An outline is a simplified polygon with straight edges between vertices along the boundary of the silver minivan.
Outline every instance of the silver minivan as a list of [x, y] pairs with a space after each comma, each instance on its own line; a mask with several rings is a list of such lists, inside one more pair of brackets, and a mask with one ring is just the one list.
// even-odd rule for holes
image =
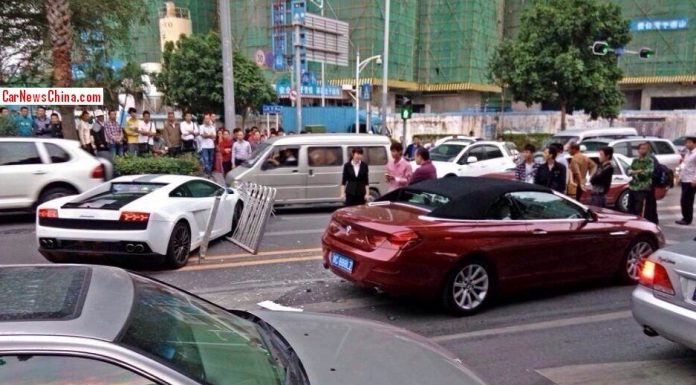
[[260, 143], [249, 160], [226, 175], [226, 183], [234, 188], [244, 182], [251, 182], [277, 189], [276, 204], [283, 205], [290, 204], [341, 203], [340, 186], [342, 177], [343, 165], [348, 162], [353, 148], [358, 147], [363, 148], [363, 160], [369, 167], [370, 195], [373, 200], [387, 192], [387, 185], [385, 179], [386, 166], [391, 158], [390, 149], [391, 142], [388, 137], [376, 135], [350, 134], [304, 134], [270, 138], [267, 142]]

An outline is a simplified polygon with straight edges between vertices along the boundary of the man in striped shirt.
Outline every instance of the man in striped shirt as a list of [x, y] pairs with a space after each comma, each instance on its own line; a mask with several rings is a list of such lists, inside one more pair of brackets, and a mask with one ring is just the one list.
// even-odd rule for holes
[[104, 125], [105, 135], [109, 150], [112, 156], [123, 156], [123, 131], [116, 119], [116, 110], [109, 110], [108, 114], [108, 118]]

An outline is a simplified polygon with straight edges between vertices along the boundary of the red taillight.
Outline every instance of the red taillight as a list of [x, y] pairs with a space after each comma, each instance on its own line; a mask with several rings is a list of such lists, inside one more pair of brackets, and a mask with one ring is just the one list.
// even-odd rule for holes
[[670, 295], [676, 295], [667, 272], [665, 268], [661, 265], [649, 260], [645, 261], [640, 272], [639, 281], [640, 284], [662, 293]]
[[105, 176], [104, 170], [104, 166], [100, 164], [100, 165], [96, 167], [92, 170], [91, 177], [95, 179], [104, 179], [104, 174]]
[[39, 209], [38, 212], [38, 217], [43, 218], [57, 218], [58, 216], [58, 211], [55, 209]]
[[149, 219], [150, 214], [148, 213], [136, 212], [123, 212], [120, 217], [120, 221], [133, 222], [147, 222]]
[[339, 225], [336, 222], [332, 221], [331, 221], [328, 227], [328, 231], [330, 234], [334, 234], [338, 232], [340, 229]]
[[382, 245], [387, 238], [386, 236], [382, 235], [367, 235], [366, 237], [369, 244], [375, 247], [378, 247]]
[[389, 235], [387, 239], [392, 245], [398, 248], [404, 247], [408, 245], [411, 245], [419, 241], [419, 237], [417, 233], [413, 231], [402, 231]]

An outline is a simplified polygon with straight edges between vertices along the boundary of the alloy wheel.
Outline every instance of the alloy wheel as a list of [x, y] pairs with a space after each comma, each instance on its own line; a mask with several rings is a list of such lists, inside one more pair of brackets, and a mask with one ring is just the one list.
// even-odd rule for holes
[[628, 276], [635, 281], [637, 281], [639, 275], [640, 267], [645, 259], [654, 251], [652, 246], [649, 242], [645, 241], [639, 241], [633, 245], [629, 252], [626, 262], [626, 268]]
[[188, 230], [185, 226], [179, 226], [176, 230], [174, 236], [174, 249], [175, 261], [179, 264], [184, 264], [188, 257], [190, 246], [190, 236]]
[[488, 295], [490, 279], [488, 274], [483, 266], [476, 264], [469, 264], [459, 271], [454, 280], [452, 288], [454, 301], [458, 307], [464, 310], [473, 310], [482, 305]]

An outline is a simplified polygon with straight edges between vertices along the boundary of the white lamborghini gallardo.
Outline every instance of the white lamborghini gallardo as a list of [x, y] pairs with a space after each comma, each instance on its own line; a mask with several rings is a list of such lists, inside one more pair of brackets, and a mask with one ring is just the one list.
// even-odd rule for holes
[[[52, 262], [65, 262], [72, 256], [88, 256], [99, 255], [110, 256], [161, 257], [169, 266], [177, 268], [187, 264], [190, 252], [200, 246], [209, 219], [216, 195], [223, 192], [224, 187], [203, 178], [172, 175], [137, 175], [119, 177], [76, 196], [69, 196], [49, 201], [39, 206], [37, 210], [36, 233], [40, 253]], [[237, 191], [227, 188], [219, 207], [210, 239], [221, 237], [235, 230], [243, 207]]]

